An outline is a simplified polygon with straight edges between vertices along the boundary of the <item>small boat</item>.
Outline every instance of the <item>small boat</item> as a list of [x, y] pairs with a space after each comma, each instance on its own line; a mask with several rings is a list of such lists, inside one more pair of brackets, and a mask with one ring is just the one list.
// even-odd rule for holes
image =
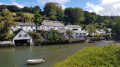
[[88, 41], [88, 43], [96, 43], [93, 41]]
[[45, 62], [45, 58], [41, 58], [43, 59], [33, 59], [27, 60], [27, 64], [39, 64]]

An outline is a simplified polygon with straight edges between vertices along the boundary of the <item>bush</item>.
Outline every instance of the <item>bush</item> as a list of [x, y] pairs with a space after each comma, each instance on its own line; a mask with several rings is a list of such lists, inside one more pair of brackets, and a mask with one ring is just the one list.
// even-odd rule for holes
[[55, 67], [119, 67], [120, 65], [120, 46], [112, 44], [110, 45], [105, 46], [93, 47], [88, 47], [83, 49], [79, 51], [73, 55], [68, 57], [65, 61], [58, 63], [52, 66]]

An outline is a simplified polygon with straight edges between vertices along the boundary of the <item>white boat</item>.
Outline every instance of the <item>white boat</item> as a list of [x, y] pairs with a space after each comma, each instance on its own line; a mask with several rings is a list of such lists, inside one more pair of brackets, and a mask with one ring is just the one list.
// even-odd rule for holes
[[45, 62], [45, 58], [41, 59], [31, 59], [27, 60], [27, 64], [39, 64]]

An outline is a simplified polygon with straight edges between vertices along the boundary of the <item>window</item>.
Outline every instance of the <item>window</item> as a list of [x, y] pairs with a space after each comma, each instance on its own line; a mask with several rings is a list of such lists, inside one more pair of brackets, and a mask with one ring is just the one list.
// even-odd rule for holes
[[31, 32], [31, 30], [28, 31]]
[[27, 37], [27, 34], [25, 34], [24, 37]]
[[20, 33], [19, 37], [22, 37]]
[[35, 32], [35, 30], [32, 31]]
[[78, 35], [78, 33], [75, 34]]
[[78, 36], [75, 37], [78, 38]]
[[33, 28], [33, 26], [30, 27]]

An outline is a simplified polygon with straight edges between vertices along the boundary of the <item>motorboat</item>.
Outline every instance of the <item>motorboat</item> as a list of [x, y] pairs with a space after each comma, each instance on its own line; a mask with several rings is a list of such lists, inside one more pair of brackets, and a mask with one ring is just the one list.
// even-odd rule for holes
[[27, 60], [27, 64], [37, 64], [44, 63], [45, 62], [45, 58], [41, 58], [43, 59], [31, 59]]

